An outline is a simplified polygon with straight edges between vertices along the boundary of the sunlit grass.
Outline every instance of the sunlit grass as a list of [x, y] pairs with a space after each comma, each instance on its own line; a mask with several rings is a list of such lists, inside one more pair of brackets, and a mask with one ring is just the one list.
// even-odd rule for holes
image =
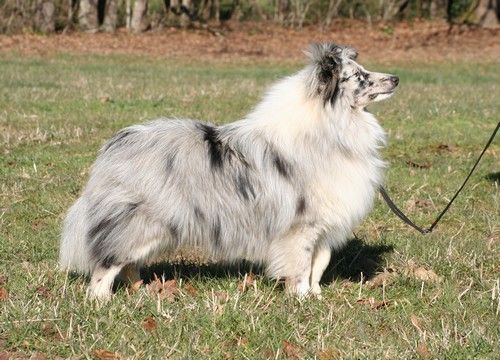
[[[158, 117], [192, 117], [223, 123], [242, 117], [257, 101], [269, 83], [298, 69], [300, 65], [260, 64], [205, 65], [120, 56], [106, 57], [63, 56], [43, 58], [20, 58], [10, 55], [0, 60], [0, 274], [9, 278], [0, 287], [8, 290], [8, 298], [0, 301], [0, 350], [29, 354], [40, 352], [49, 357], [79, 355], [90, 358], [95, 350], [104, 349], [132, 358], [259, 358], [292, 356], [286, 342], [304, 358], [416, 358], [426, 351], [434, 358], [498, 358], [499, 258], [498, 139], [463, 193], [433, 235], [421, 236], [395, 218], [380, 200], [347, 248], [334, 256], [324, 283], [323, 300], [309, 299], [301, 301], [287, 297], [280, 286], [257, 275], [256, 285], [242, 294], [237, 288], [247, 268], [201, 267], [168, 264], [143, 272], [146, 280], [154, 270], [169, 279], [177, 277], [180, 290], [174, 302], [158, 301], [143, 288], [133, 295], [120, 288], [112, 302], [100, 307], [85, 300], [86, 280], [57, 272], [58, 241], [62, 217], [81, 189], [100, 145], [120, 127]], [[404, 210], [419, 223], [428, 225], [460, 184], [498, 120], [500, 94], [498, 64], [465, 64], [368, 67], [398, 74], [402, 85], [394, 98], [371, 108], [390, 135], [384, 154], [389, 166], [386, 178], [387, 187]], [[386, 268], [393, 272], [394, 280], [383, 287], [371, 288], [361, 281]], [[420, 281], [413, 272], [418, 266], [436, 272], [442, 282]], [[358, 300], [371, 298], [388, 303], [377, 310]], [[148, 332], [142, 321], [151, 315], [156, 321], [156, 327]], [[408, 161], [431, 166], [421, 169], [408, 166]], [[184, 288], [188, 282], [198, 291], [192, 296]]]

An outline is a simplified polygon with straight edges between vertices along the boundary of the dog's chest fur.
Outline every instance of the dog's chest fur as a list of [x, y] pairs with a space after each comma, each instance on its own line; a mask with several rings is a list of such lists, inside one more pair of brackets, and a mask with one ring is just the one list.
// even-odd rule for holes
[[330, 149], [322, 151], [321, 155], [310, 158], [315, 163], [305, 167], [305, 187], [315, 214], [322, 227], [328, 232], [334, 230], [348, 232], [359, 223], [370, 210], [372, 206], [375, 194], [382, 181], [384, 167], [384, 163], [379, 156], [378, 149], [384, 141], [385, 134], [372, 115], [365, 112], [360, 112], [352, 115], [343, 114], [344, 125], [330, 129], [334, 133], [318, 135], [324, 138], [317, 139], [317, 143], [332, 141], [331, 136], [335, 138], [335, 146]]

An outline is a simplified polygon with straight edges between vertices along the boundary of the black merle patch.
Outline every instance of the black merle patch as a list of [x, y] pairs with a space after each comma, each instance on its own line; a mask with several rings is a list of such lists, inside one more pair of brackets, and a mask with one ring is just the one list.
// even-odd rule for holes
[[172, 239], [175, 243], [175, 244], [179, 244], [180, 236], [180, 234], [179, 227], [175, 224], [172, 223], [168, 225], [169, 232]]
[[222, 245], [221, 238], [221, 226], [220, 219], [217, 217], [215, 221], [211, 230], [211, 235], [212, 241], [215, 247], [215, 248], [220, 249]]
[[175, 154], [171, 153], [169, 153], [166, 155], [165, 166], [167, 172], [171, 172], [174, 166], [175, 158]]
[[195, 206], [194, 208], [194, 212], [196, 219], [200, 221], [204, 221], [205, 220], [205, 216], [204, 214], [198, 206]]
[[306, 201], [304, 197], [305, 196], [300, 196], [297, 202], [296, 209], [296, 215], [299, 216], [304, 214], [306, 210]]
[[106, 240], [113, 231], [118, 228], [124, 228], [128, 223], [135, 213], [140, 203], [130, 203], [125, 206], [122, 211], [111, 217], [105, 217], [88, 230], [87, 239], [91, 247], [92, 256], [97, 259], [102, 259], [102, 263], [106, 268], [105, 264], [113, 265], [116, 261], [114, 255], [109, 253], [111, 251], [108, 248]]
[[113, 255], [108, 255], [102, 260], [101, 265], [102, 266], [107, 269], [114, 265], [117, 265], [116, 257]]
[[319, 47], [317, 48], [320, 54], [316, 60], [317, 68], [317, 76], [319, 84], [317, 91], [323, 98], [325, 104], [329, 102], [333, 104], [338, 96], [339, 90], [339, 85], [340, 72], [342, 64], [341, 54], [343, 48], [334, 44], [330, 44], [325, 48]]
[[202, 131], [203, 135], [203, 140], [207, 143], [210, 162], [212, 168], [222, 168], [223, 162], [223, 155], [224, 151], [222, 143], [219, 138], [219, 132], [216, 127], [205, 124], [197, 124], [198, 128]]
[[236, 176], [235, 180], [235, 184], [237, 189], [239, 193], [243, 198], [244, 200], [248, 200], [251, 198], [249, 197], [255, 198], [255, 191], [253, 186], [250, 181], [247, 173], [243, 174], [241, 173]]
[[127, 129], [123, 129], [118, 132], [105, 144], [103, 148], [103, 152], [105, 152], [113, 148], [117, 148], [123, 145], [128, 139], [130, 135], [134, 133], [135, 132], [130, 129], [126, 128]]
[[272, 161], [274, 166], [280, 175], [288, 179], [291, 177], [292, 168], [291, 165], [278, 154], [274, 152]]

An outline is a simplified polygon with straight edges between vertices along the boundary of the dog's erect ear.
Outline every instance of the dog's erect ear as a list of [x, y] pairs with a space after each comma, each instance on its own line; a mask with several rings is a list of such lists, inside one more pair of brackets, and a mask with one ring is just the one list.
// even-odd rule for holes
[[356, 60], [358, 55], [358, 52], [353, 48], [346, 46], [345, 48], [344, 46], [343, 52], [346, 57], [352, 60]]
[[331, 82], [334, 78], [338, 78], [338, 73], [342, 63], [348, 59], [355, 60], [358, 54], [355, 49], [347, 46], [340, 46], [333, 43], [315, 43], [310, 45], [308, 50], [305, 52], [311, 60], [311, 61], [317, 68], [318, 80], [322, 83], [326, 83]]
[[356, 60], [358, 53], [354, 48], [347, 46], [340, 46], [333, 43], [314, 43], [309, 46], [305, 53], [310, 59], [314, 63], [322, 65], [329, 65], [333, 64], [340, 65], [343, 59], [347, 59]]
[[332, 80], [333, 76], [337, 74], [342, 61], [341, 57], [343, 48], [332, 43], [312, 43], [306, 52], [311, 61], [317, 68], [318, 80], [322, 83], [327, 83]]
[[329, 102], [333, 103], [337, 96], [339, 90], [338, 81], [341, 68], [347, 54], [344, 52], [346, 48], [337, 45], [332, 43], [325, 43], [321, 44], [312, 44], [306, 53], [309, 57], [315, 69], [314, 70], [317, 82], [314, 86], [315, 91], [323, 97], [325, 103]]

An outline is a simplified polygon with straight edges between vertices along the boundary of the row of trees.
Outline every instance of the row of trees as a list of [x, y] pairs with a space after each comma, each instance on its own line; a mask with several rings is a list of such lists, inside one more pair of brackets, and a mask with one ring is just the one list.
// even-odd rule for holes
[[285, 26], [301, 28], [306, 23], [329, 27], [335, 18], [353, 18], [364, 19], [368, 21], [395, 21], [416, 18], [445, 18], [451, 23], [463, 23], [489, 27], [498, 27], [500, 4], [500, 0], [0, 0], [0, 32], [36, 31], [45, 33], [78, 29], [90, 32], [104, 31], [113, 32], [119, 27], [124, 27], [134, 32], [141, 32], [166, 26], [176, 26], [185, 27], [208, 23], [218, 25], [223, 21], [263, 20], [276, 22]]

